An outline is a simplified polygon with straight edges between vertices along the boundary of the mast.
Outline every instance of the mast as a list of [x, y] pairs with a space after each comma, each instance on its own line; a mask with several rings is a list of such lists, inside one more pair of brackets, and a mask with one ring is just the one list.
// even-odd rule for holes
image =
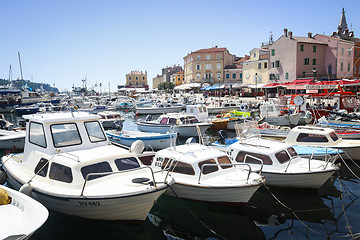
[[20, 56], [20, 52], [18, 52], [19, 63], [20, 67], [21, 76], [21, 80], [24, 80], [23, 77], [22, 67], [21, 62]]

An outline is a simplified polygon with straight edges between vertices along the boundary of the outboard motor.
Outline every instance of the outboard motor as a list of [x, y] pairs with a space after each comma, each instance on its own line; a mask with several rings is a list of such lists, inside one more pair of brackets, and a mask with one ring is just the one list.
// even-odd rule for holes
[[227, 135], [226, 131], [222, 130], [219, 130], [218, 133], [219, 138], [218, 142], [221, 144], [226, 145], [226, 140], [228, 137], [228, 133]]
[[113, 128], [115, 129], [122, 130], [123, 126], [124, 125], [120, 122], [122, 121], [116, 120], [118, 121], [114, 121], [113, 124]]

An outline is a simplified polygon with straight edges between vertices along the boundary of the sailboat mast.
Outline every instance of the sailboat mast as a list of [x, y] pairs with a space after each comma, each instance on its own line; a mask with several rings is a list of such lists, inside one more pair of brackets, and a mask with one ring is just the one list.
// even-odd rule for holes
[[18, 52], [19, 63], [20, 67], [21, 75], [21, 80], [23, 80], [23, 75], [21, 61], [20, 56], [20, 52]]

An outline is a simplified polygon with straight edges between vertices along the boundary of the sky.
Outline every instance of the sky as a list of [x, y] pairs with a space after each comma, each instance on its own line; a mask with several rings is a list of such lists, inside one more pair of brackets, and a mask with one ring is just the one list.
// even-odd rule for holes
[[24, 79], [40, 83], [46, 83], [56, 87], [61, 91], [71, 90], [73, 86], [82, 86], [82, 79], [87, 78], [87, 87], [100, 91], [115, 91], [118, 84], [125, 84], [127, 74], [134, 70], [147, 71], [149, 85], [152, 86], [152, 78], [161, 73], [162, 68], [174, 65], [184, 65], [183, 57], [193, 51], [216, 46], [227, 48], [232, 55], [243, 56], [249, 53], [253, 48], [260, 47], [262, 42], [268, 42], [271, 31], [275, 40], [282, 36], [284, 27], [292, 31], [294, 36], [307, 36], [308, 32], [330, 35], [336, 30], [340, 20], [342, 8], [345, 8], [346, 18], [349, 29], [354, 31], [355, 37], [360, 37], [360, 0], [337, 1], [331, 0], [276, 1], [208, 0], [159, 1], [141, 0], [129, 1], [109, 0], [0, 0], [0, 26], [1, 31], [0, 46], [0, 79], [9, 79], [9, 70], [11, 65], [12, 79], [21, 78], [18, 53], [20, 53]]

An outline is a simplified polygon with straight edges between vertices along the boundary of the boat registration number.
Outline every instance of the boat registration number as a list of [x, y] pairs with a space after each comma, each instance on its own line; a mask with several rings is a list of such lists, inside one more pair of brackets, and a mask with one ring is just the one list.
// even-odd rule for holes
[[99, 206], [102, 204], [100, 202], [94, 201], [89, 201], [87, 202], [78, 202], [80, 206]]

